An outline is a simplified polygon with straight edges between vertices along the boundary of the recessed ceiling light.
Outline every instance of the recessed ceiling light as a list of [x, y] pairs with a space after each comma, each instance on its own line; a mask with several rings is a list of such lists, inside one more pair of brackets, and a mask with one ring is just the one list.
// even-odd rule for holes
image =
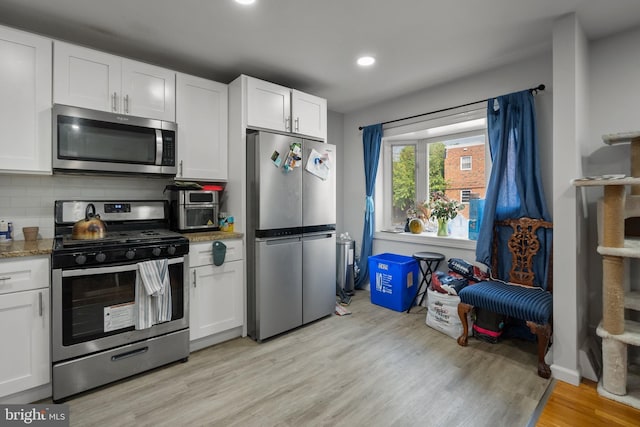
[[238, 3], [242, 5], [249, 5], [255, 3], [255, 0], [234, 0]]
[[375, 58], [371, 56], [363, 56], [359, 58], [358, 57], [357, 64], [364, 67], [373, 65], [375, 62]]

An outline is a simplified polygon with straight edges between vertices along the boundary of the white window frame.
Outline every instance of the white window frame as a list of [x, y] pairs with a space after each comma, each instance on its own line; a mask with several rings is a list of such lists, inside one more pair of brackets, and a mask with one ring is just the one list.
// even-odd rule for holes
[[[472, 156], [470, 155], [460, 156], [460, 170], [472, 170]], [[468, 159], [468, 167], [464, 167], [464, 166], [467, 162], [466, 159]]]
[[[375, 237], [390, 240], [413, 242], [417, 239], [421, 242], [463, 248], [475, 248], [475, 241], [471, 240], [446, 237], [431, 236], [426, 233], [419, 235], [411, 235], [407, 233], [398, 234], [398, 230], [393, 230], [392, 221], [392, 163], [391, 158], [393, 145], [416, 145], [416, 175], [421, 176], [428, 176], [428, 171], [419, 171], [420, 166], [428, 163], [427, 147], [429, 143], [475, 135], [482, 129], [485, 133], [485, 182], [488, 183], [491, 167], [490, 153], [486, 128], [486, 123], [471, 130], [454, 130], [457, 123], [487, 118], [485, 108], [475, 109], [468, 108], [424, 120], [415, 121], [409, 124], [397, 126], [383, 130], [382, 149], [376, 182], [375, 199], [375, 214], [376, 230]], [[416, 179], [416, 200], [422, 200], [426, 199], [428, 191], [426, 182]], [[426, 138], [414, 137], [425, 135], [426, 128], [430, 131], [435, 129], [444, 131]]]

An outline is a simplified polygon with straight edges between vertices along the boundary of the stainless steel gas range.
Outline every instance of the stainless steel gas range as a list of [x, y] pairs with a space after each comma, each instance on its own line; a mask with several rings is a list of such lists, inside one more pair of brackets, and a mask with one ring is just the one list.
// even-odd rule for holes
[[[188, 288], [185, 284], [184, 258], [189, 249], [188, 239], [170, 230], [167, 201], [55, 201], [55, 236], [52, 257], [52, 379], [54, 401], [178, 360], [186, 361], [189, 355]], [[106, 226], [106, 233], [100, 238], [79, 240], [72, 237], [73, 226], [84, 219], [88, 204], [92, 204]], [[152, 279], [169, 277], [159, 293], [149, 294], [140, 283], [143, 265], [157, 268]], [[164, 312], [171, 314], [155, 322], [139, 323], [139, 309], [152, 314], [160, 305], [152, 298], [169, 296]], [[163, 291], [171, 292], [168, 296]]]

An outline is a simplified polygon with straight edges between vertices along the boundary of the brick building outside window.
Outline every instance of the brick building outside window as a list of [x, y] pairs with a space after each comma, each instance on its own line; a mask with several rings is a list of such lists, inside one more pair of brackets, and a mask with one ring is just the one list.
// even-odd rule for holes
[[[446, 146], [446, 154], [444, 166], [444, 173], [445, 179], [449, 185], [446, 191], [446, 197], [460, 201], [468, 205], [469, 198], [476, 195], [480, 198], [484, 198], [486, 189], [485, 166], [485, 153], [486, 151], [484, 142], [475, 142], [467, 144], [451, 145]], [[459, 213], [466, 218], [468, 218], [468, 207]]]

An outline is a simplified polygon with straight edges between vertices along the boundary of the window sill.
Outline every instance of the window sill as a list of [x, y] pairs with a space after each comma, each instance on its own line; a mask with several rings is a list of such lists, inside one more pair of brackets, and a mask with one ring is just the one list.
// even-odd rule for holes
[[437, 236], [435, 232], [424, 232], [420, 234], [415, 234], [407, 232], [402, 232], [378, 231], [374, 233], [374, 239], [408, 243], [423, 244], [431, 246], [436, 246], [471, 250], [475, 250], [476, 246], [476, 241], [462, 238]]

